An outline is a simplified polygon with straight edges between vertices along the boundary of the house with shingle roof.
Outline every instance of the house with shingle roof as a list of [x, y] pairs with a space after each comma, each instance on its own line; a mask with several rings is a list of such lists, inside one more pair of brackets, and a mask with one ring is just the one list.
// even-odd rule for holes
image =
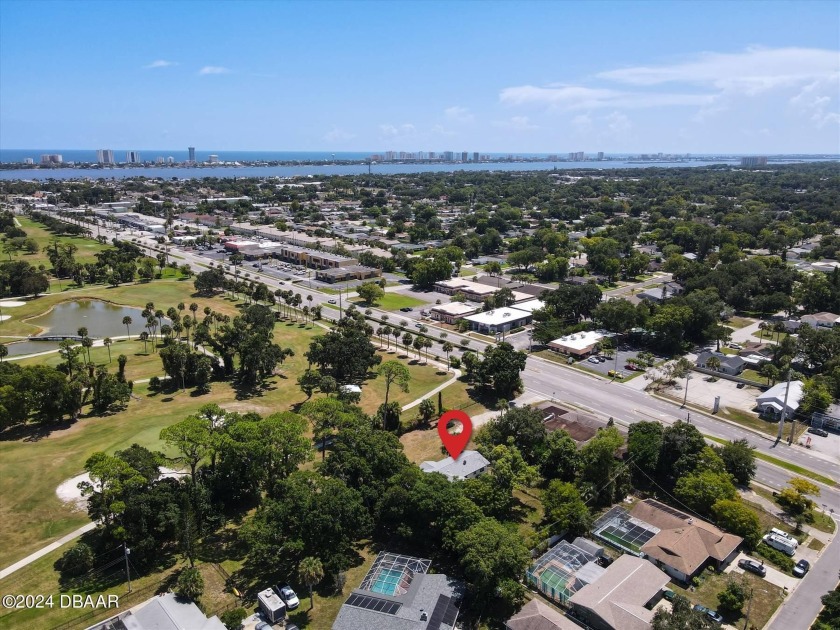
[[596, 630], [650, 630], [654, 612], [650, 609], [663, 595], [662, 590], [669, 581], [668, 575], [646, 560], [625, 553], [612, 563], [600, 578], [575, 593], [570, 600], [574, 614], [590, 627]]
[[637, 503], [630, 512], [633, 517], [652, 525], [660, 530], [641, 547], [642, 553], [655, 565], [663, 570], [673, 578], [686, 583], [710, 564], [718, 570], [726, 565], [736, 557], [743, 538], [724, 532], [713, 525], [652, 499], [647, 499]]
[[508, 620], [505, 626], [506, 630], [581, 630], [578, 625], [550, 606], [537, 599], [532, 599], [515, 615]]

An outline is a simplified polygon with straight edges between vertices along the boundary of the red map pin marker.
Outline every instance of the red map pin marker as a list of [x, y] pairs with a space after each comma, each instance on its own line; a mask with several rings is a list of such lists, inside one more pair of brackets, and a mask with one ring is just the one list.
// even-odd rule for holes
[[[470, 417], [464, 412], [460, 410], [451, 410], [442, 414], [438, 422], [438, 432], [444, 446], [453, 459], [457, 459], [462, 452], [469, 441], [471, 435], [472, 427]], [[462, 426], [461, 432], [454, 434], [449, 433], [447, 429], [448, 424], [454, 421], [460, 422]]]

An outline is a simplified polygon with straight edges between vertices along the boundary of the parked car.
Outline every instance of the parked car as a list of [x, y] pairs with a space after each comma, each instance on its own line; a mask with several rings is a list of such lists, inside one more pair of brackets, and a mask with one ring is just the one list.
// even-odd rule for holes
[[762, 577], [766, 577], [766, 569], [764, 565], [754, 560], [748, 559], [742, 559], [738, 562], [738, 566], [744, 570], [753, 573]]
[[674, 591], [667, 589], [663, 591], [663, 598], [667, 601], [671, 602], [675, 598], [676, 594]]
[[828, 432], [823, 429], [815, 427], [809, 427], [808, 432], [821, 437], [828, 437]]
[[289, 585], [278, 586], [274, 585], [274, 590], [280, 598], [285, 604], [288, 610], [295, 610], [300, 604], [299, 598]]
[[804, 577], [810, 568], [810, 563], [804, 559], [800, 559], [796, 564], [793, 569], [793, 574], [798, 577]]
[[732, 349], [739, 350], [743, 349], [743, 347], [741, 344], [735, 343], [730, 343], [729, 342], [728, 347]]
[[600, 364], [600, 362], [597, 357], [592, 356], [594, 357], [588, 357], [587, 361], [594, 364]]
[[410, 307], [403, 307], [399, 309], [402, 312], [412, 312], [414, 308]]
[[422, 324], [418, 322], [414, 324], [415, 328], [419, 328], [418, 329], [422, 327]]
[[328, 302], [329, 304], [333, 304], [333, 305], [337, 303], [338, 302], [334, 299], [329, 299]]
[[601, 356], [596, 357], [598, 358], [599, 362], [604, 363], [607, 361], [607, 357]]
[[712, 620], [717, 623], [723, 623], [723, 617], [717, 612], [699, 604], [695, 604], [693, 608], [695, 611], [700, 612], [704, 614]]
[[255, 630], [273, 630], [273, 628], [269, 623], [265, 622], [260, 622], [255, 626]]

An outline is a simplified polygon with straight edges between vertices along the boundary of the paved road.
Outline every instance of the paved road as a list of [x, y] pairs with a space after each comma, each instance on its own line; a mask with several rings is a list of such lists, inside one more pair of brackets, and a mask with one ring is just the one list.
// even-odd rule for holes
[[[822, 555], [789, 598], [785, 601], [777, 614], [768, 626], [769, 630], [796, 630], [808, 628], [822, 608], [821, 597], [835, 588], [838, 582], [838, 571], [840, 571], [840, 536], [835, 535], [832, 541], [823, 551]], [[840, 527], [840, 522], [835, 516], [835, 520]]]
[[[656, 398], [622, 383], [611, 382], [542, 358], [530, 356], [523, 377], [526, 388], [547, 398], [554, 398], [574, 404], [626, 424], [644, 420], [657, 420], [667, 423], [688, 418], [688, 412], [672, 402]], [[788, 446], [786, 441], [777, 444], [772, 440], [734, 424], [692, 411], [690, 419], [704, 434], [728, 440], [747, 438], [759, 451], [812, 470], [832, 479], [840, 479], [840, 462], [824, 459], [799, 446]], [[763, 483], [778, 489], [784, 486], [792, 473], [759, 460], [757, 479]], [[169, 247], [169, 254], [181, 262], [188, 262], [196, 272], [207, 266], [207, 260], [191, 252]], [[303, 296], [305, 305], [308, 294], [313, 296], [312, 305], [323, 305], [336, 297], [287, 283], [282, 288], [292, 288]], [[824, 485], [819, 501], [824, 507], [840, 513], [840, 493]], [[448, 340], [456, 346], [463, 339], [469, 339], [471, 350], [482, 351], [488, 344], [473, 338], [467, 338], [453, 331], [448, 331]], [[393, 324], [408, 319], [401, 313], [392, 313], [372, 308], [372, 317], [388, 316], [388, 323]], [[161, 248], [152, 237], [139, 237], [124, 230], [118, 237], [124, 239], [139, 238], [144, 247]], [[272, 289], [281, 288], [277, 280], [249, 268], [252, 277], [258, 277]], [[323, 312], [325, 319], [335, 319], [340, 314], [336, 309], [324, 307]], [[441, 344], [437, 342], [430, 351], [434, 354], [443, 355]], [[439, 333], [430, 325], [430, 335], [436, 337]], [[103, 229], [110, 239], [115, 233]]]

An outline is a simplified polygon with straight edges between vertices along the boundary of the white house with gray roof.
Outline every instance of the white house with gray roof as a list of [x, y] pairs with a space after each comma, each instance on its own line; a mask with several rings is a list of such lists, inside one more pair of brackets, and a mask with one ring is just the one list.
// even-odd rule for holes
[[331, 630], [371, 630], [381, 628], [391, 630], [454, 630], [464, 592], [463, 584], [443, 574], [428, 574], [431, 561], [382, 551], [377, 557], [360, 586], [353, 591], [341, 608]]
[[476, 477], [485, 472], [490, 467], [490, 463], [480, 452], [473, 450], [465, 450], [460, 455], [457, 460], [449, 457], [439, 461], [425, 461], [420, 464], [420, 469], [427, 473], [437, 472], [442, 474], [447, 477], [450, 481], [457, 480], [463, 480]]

